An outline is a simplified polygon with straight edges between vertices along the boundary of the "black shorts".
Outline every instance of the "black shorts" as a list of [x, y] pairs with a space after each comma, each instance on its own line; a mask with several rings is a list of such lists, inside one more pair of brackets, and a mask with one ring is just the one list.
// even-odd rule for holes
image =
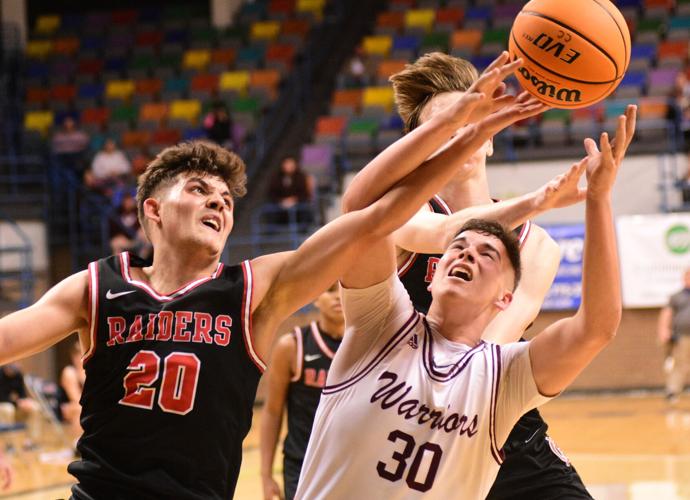
[[298, 460], [286, 457], [284, 457], [283, 464], [283, 473], [285, 500], [292, 500], [295, 496], [302, 465], [302, 460]]
[[546, 433], [547, 427], [546, 423], [525, 440], [509, 442], [504, 448], [505, 460], [501, 466], [497, 477], [488, 495], [486, 500], [561, 500], [592, 499], [577, 472], [566, 457]]

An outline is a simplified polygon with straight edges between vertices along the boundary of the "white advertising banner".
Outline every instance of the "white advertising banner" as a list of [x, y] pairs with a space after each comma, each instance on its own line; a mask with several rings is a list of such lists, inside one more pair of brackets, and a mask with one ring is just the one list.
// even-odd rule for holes
[[690, 267], [690, 213], [671, 213], [667, 214], [621, 216], [616, 219], [622, 283], [623, 306], [629, 308], [661, 307], [667, 305], [670, 295], [683, 288], [683, 272]]

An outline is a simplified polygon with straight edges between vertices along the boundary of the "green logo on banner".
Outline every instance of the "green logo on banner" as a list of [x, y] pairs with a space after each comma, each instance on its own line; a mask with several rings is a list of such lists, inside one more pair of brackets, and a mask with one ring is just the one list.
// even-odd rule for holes
[[676, 224], [669, 228], [665, 236], [667, 246], [670, 252], [677, 254], [686, 254], [690, 249], [690, 231], [686, 225], [682, 224]]

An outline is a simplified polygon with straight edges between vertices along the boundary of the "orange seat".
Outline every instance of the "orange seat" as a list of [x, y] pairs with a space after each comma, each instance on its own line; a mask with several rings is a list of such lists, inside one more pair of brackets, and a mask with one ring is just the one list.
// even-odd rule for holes
[[217, 90], [219, 81], [219, 76], [215, 74], [211, 74], [201, 73], [203, 74], [198, 74], [193, 77], [191, 83], [191, 90], [196, 91], [204, 91], [211, 92]]
[[181, 141], [182, 137], [181, 132], [177, 129], [157, 129], [153, 134], [152, 138], [152, 142], [157, 145], [172, 145], [177, 143]]
[[470, 29], [466, 30], [460, 30], [454, 31], [451, 37], [451, 43], [450, 41], [451, 48], [458, 49], [460, 48], [475, 51], [480, 46], [482, 39], [482, 31], [477, 29]]
[[167, 115], [168, 111], [168, 107], [167, 103], [159, 102], [150, 102], [142, 105], [139, 112], [139, 121], [154, 122], [160, 123]]
[[68, 84], [64, 85], [57, 85], [51, 88], [51, 99], [59, 101], [70, 101], [75, 99], [77, 90], [75, 85]]
[[135, 9], [123, 9], [113, 11], [111, 15], [111, 20], [113, 24], [130, 25], [135, 24], [138, 18], [139, 12]]
[[667, 101], [653, 98], [642, 98], [639, 102], [639, 114], [641, 119], [664, 119], [667, 117], [668, 109]]
[[80, 44], [80, 40], [75, 37], [63, 37], [61, 38], [56, 38], [53, 43], [53, 52], [57, 54], [69, 55], [73, 55], [78, 51]]
[[29, 87], [26, 92], [26, 103], [39, 103], [48, 101], [51, 97], [51, 93], [50, 89], [39, 87]]
[[310, 26], [309, 22], [303, 19], [288, 19], [282, 22], [281, 29], [281, 34], [286, 35], [297, 35], [302, 38], [304, 38], [310, 30]]
[[233, 64], [236, 58], [236, 49], [231, 47], [226, 48], [219, 48], [212, 51], [211, 56], [211, 64], [222, 64], [229, 65]]
[[280, 81], [281, 77], [280, 73], [274, 69], [266, 69], [264, 70], [255, 70], [250, 72], [250, 88], [259, 88], [267, 90], [271, 98], [275, 98], [278, 85]]
[[149, 79], [143, 79], [135, 81], [135, 91], [137, 94], [150, 95], [155, 95], [159, 93], [162, 89], [163, 83], [161, 79], [155, 78]]
[[269, 17], [276, 19], [276, 15], [283, 15], [287, 16], [292, 14], [295, 10], [295, 0], [271, 0], [268, 8]]
[[675, 7], [675, 0], [644, 0], [644, 9], [660, 8], [664, 8], [669, 10]]
[[275, 43], [268, 46], [265, 56], [267, 62], [271, 61], [282, 62], [287, 66], [291, 66], [295, 53], [295, 47], [290, 44], [283, 44]]
[[332, 105], [343, 106], [348, 106], [357, 107], [361, 104], [362, 94], [362, 89], [339, 89], [334, 92], [332, 100]]
[[395, 11], [388, 11], [378, 14], [376, 25], [377, 27], [393, 29], [394, 30], [398, 30], [402, 28], [404, 24], [405, 17], [403, 12]]
[[134, 130], [124, 131], [121, 138], [122, 146], [128, 149], [140, 148], [148, 146], [151, 140], [150, 132], [146, 131]]
[[407, 61], [403, 60], [382, 60], [378, 66], [377, 71], [377, 77], [381, 80], [386, 80], [392, 75], [401, 71], [405, 68]]
[[329, 116], [323, 116], [318, 118], [315, 131], [317, 135], [322, 135], [339, 137], [345, 129], [347, 119], [345, 117]]
[[81, 114], [81, 124], [89, 124], [101, 126], [105, 124], [109, 118], [110, 113], [108, 108], [102, 107], [98, 107], [94, 108], [88, 108], [83, 110]]
[[446, 8], [441, 8], [436, 11], [436, 23], [449, 24], [456, 26], [460, 26], [464, 18], [464, 14], [463, 9], [451, 7]]
[[658, 55], [659, 59], [672, 58], [679, 58], [684, 60], [688, 56], [689, 50], [689, 45], [687, 40], [677, 40], [675, 41], [666, 41], [659, 44], [658, 51]]

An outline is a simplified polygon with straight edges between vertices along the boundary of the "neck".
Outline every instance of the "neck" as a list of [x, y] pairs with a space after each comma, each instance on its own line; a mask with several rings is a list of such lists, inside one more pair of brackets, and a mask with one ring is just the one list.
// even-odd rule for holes
[[165, 295], [173, 292], [186, 284], [198, 279], [209, 276], [216, 270], [220, 257], [206, 254], [198, 249], [193, 252], [184, 249], [172, 248], [168, 244], [155, 245], [153, 262], [151, 266], [144, 268], [140, 271], [153, 288], [158, 292]]
[[331, 337], [335, 339], [342, 339], [344, 334], [344, 322], [342, 321], [337, 322], [333, 321], [321, 314], [320, 313], [317, 323], [319, 328], [321, 332], [325, 332]]
[[483, 332], [495, 315], [489, 310], [482, 311], [478, 314], [468, 308], [454, 308], [452, 314], [443, 311], [441, 305], [433, 300], [426, 318], [431, 328], [448, 340], [474, 347], [481, 342]]
[[453, 212], [472, 206], [487, 204], [491, 203], [492, 201], [489, 191], [485, 165], [478, 165], [473, 168], [472, 173], [468, 179], [466, 174], [455, 176], [450, 182], [446, 184], [438, 194], [448, 205]]

